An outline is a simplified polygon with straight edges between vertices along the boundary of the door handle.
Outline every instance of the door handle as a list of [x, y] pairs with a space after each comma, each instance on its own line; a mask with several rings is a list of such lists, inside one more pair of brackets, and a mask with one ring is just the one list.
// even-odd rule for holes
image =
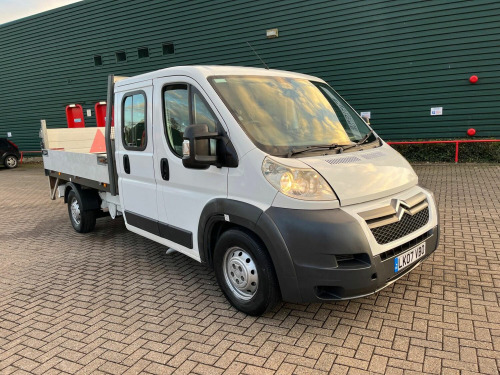
[[129, 157], [128, 155], [124, 155], [123, 158], [123, 162], [124, 170], [126, 174], [130, 174], [130, 164]]
[[169, 179], [169, 168], [168, 159], [164, 158], [162, 160], [161, 158], [160, 165], [161, 175], [163, 179], [164, 180], [168, 181]]

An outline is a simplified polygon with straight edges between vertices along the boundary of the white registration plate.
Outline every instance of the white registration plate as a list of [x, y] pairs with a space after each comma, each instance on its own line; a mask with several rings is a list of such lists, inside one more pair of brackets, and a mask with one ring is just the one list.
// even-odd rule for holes
[[394, 260], [394, 269], [395, 273], [396, 273], [410, 265], [415, 262], [420, 258], [422, 258], [425, 254], [425, 241], [417, 246], [396, 257]]

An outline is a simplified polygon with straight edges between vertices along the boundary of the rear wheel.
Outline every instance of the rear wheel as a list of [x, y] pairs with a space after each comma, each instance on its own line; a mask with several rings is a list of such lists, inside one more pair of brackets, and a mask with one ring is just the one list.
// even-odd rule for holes
[[95, 226], [96, 222], [96, 210], [86, 210], [82, 203], [81, 197], [73, 190], [71, 190], [68, 195], [67, 203], [68, 205], [68, 211], [71, 223], [74, 229], [79, 233], [87, 233], [93, 230]]
[[279, 288], [272, 262], [263, 244], [251, 234], [238, 230], [231, 229], [222, 234], [216, 245], [214, 256], [215, 274], [221, 289], [231, 304], [239, 310], [250, 315], [261, 315], [273, 307], [279, 299]]
[[9, 155], [5, 158], [4, 163], [5, 167], [10, 169], [15, 168], [18, 166], [18, 159], [16, 156], [12, 155]]

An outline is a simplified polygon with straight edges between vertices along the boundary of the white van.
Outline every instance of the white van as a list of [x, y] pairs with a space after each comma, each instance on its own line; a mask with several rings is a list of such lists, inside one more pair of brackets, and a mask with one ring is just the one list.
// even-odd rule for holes
[[114, 103], [114, 129], [110, 120], [113, 114], [109, 105], [105, 132], [106, 150], [92, 153], [83, 146], [84, 133], [102, 131], [97, 128], [75, 129], [47, 129], [43, 120], [44, 164], [53, 200], [57, 194], [67, 202], [70, 219], [75, 231], [90, 232], [103, 211], [114, 217], [123, 215], [126, 227], [132, 231], [213, 267], [221, 289], [231, 304], [247, 314], [261, 315], [281, 299], [293, 302], [329, 301], [366, 296], [387, 286], [417, 266], [437, 248], [439, 235], [438, 214], [432, 193], [418, 185], [418, 177], [405, 159], [383, 141], [327, 83], [316, 77], [284, 71], [224, 66], [186, 66], [165, 69], [129, 78], [109, 77], [108, 103]]

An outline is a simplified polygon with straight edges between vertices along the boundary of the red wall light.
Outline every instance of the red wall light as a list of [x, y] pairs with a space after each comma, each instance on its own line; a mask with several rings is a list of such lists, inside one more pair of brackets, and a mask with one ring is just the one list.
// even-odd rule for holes
[[473, 128], [469, 128], [467, 131], [467, 135], [472, 137], [473, 136], [476, 134], [476, 130]]
[[470, 75], [469, 81], [470, 83], [475, 84], [477, 81], [478, 83], [478, 76], [476, 75], [472, 75], [471, 77]]

